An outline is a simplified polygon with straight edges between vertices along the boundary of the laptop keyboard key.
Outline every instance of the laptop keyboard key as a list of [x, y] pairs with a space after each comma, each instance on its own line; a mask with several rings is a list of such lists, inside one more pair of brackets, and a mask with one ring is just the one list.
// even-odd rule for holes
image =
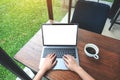
[[76, 53], [75, 48], [45, 48], [43, 57], [45, 58], [48, 54], [53, 53], [55, 53], [57, 57], [57, 58], [61, 58], [65, 55], [63, 54], [69, 54], [75, 57], [76, 59], [76, 56], [75, 51]]

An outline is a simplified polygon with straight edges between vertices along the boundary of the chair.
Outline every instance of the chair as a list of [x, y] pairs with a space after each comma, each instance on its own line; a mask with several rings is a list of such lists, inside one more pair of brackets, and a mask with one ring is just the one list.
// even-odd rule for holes
[[109, 28], [110, 31], [112, 27], [114, 24], [119, 24], [120, 26], [120, 20], [118, 20], [118, 18], [120, 15], [120, 7], [116, 13], [116, 14], [111, 20], [111, 24]]
[[116, 14], [113, 18], [112, 20], [111, 18], [111, 24], [109, 28], [110, 31], [112, 27], [114, 24], [119, 24], [120, 26], [120, 20], [117, 20], [120, 15], [120, 8], [119, 8]]
[[9, 70], [17, 76], [23, 80], [32, 80], [19, 66], [11, 59], [13, 58], [10, 58], [4, 50], [0, 47], [0, 64], [7, 68]]
[[101, 34], [105, 24], [106, 20], [108, 16], [108, 14], [110, 10], [110, 6], [105, 4], [96, 2], [88, 1], [82, 1], [78, 0], [78, 1], [75, 6], [75, 11], [74, 11], [71, 23], [77, 23], [79, 26], [79, 28], [82, 28], [93, 32]]
[[112, 19], [114, 18], [117, 12], [120, 7], [120, 0], [113, 0], [112, 4], [109, 15], [109, 18]]

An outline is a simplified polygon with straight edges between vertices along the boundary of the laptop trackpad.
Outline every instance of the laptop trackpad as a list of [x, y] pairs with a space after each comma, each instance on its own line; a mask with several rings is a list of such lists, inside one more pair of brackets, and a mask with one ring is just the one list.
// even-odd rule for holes
[[[59, 70], [57, 69], [62, 70], [67, 70], [69, 69], [65, 66], [64, 61], [62, 58], [57, 58], [57, 60], [56, 58], [57, 62], [53, 69], [56, 70], [56, 69]], [[39, 65], [41, 68], [41, 64], [42, 66], [45, 58], [42, 58], [40, 62], [40, 65]]]
[[53, 69], [58, 69], [67, 70], [69, 69], [65, 66], [64, 61], [62, 58], [57, 58], [57, 63]]

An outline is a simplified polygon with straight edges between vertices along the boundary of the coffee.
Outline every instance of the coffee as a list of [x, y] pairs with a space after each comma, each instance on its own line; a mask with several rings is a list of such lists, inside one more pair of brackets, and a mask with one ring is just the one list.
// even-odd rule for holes
[[91, 47], [88, 47], [87, 46], [86, 51], [91, 54], [96, 54], [96, 53], [95, 49]]

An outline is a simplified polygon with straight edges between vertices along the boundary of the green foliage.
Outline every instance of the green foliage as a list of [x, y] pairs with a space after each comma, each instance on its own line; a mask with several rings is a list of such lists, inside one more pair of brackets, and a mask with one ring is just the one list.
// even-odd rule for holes
[[115, 0], [105, 0], [103, 1], [113, 2]]
[[[41, 25], [42, 24], [47, 22], [48, 20], [48, 16], [46, 4], [46, 0], [0, 0], [0, 47], [2, 47], [8, 54], [10, 57], [11, 55], [12, 59], [17, 52], [32, 36], [40, 29]], [[65, 15], [66, 11], [62, 12], [62, 9], [60, 7], [60, 0], [53, 0], [53, 5], [55, 20], [56, 20], [60, 21], [64, 15]], [[0, 80], [15, 80], [16, 76], [14, 75], [9, 71], [2, 66], [0, 64]], [[23, 66], [22, 64], [18, 64], [22, 67], [20, 68], [23, 68]]]

